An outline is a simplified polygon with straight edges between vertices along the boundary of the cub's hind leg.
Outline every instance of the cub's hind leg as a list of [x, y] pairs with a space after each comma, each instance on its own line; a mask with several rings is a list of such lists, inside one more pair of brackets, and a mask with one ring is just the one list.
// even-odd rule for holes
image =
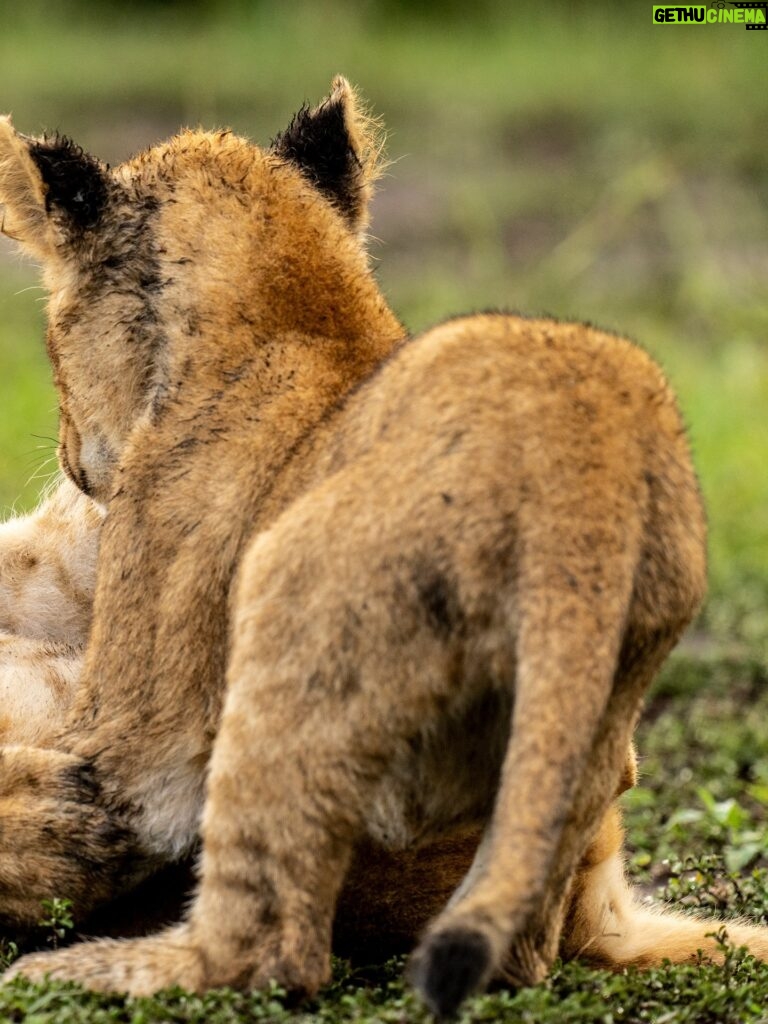
[[[410, 555], [393, 565], [376, 519], [359, 514], [353, 482], [345, 493], [336, 480], [326, 493], [295, 505], [289, 516], [255, 541], [243, 560], [233, 622], [227, 697], [211, 761], [205, 812], [199, 894], [184, 925], [149, 938], [119, 943], [97, 942], [20, 960], [12, 973], [69, 978], [94, 988], [142, 994], [176, 984], [196, 991], [223, 984], [256, 989], [274, 978], [293, 991], [313, 992], [329, 977], [331, 931], [337, 898], [357, 842], [368, 832], [372, 815], [381, 827], [402, 812], [402, 797], [394, 793], [394, 811], [380, 794], [393, 762], [412, 756], [409, 742], [461, 688], [451, 642], [446, 642], [447, 601], [434, 593], [425, 607], [423, 578]], [[394, 842], [405, 846], [411, 837], [407, 820], [396, 821]], [[383, 806], [371, 807], [378, 793]]]
[[[455, 671], [456, 650], [444, 633], [447, 608], [437, 629], [423, 603], [423, 581], [415, 577], [409, 556], [394, 565], [377, 548], [378, 523], [370, 522], [362, 539], [344, 527], [345, 494], [333, 495], [340, 514], [329, 517], [336, 527], [316, 522], [322, 501], [309, 502], [288, 535], [278, 529], [251, 549], [244, 569], [234, 630], [235, 645], [222, 723], [213, 754], [203, 828], [201, 887], [188, 924], [202, 954], [204, 985], [229, 984], [253, 989], [275, 978], [291, 990], [312, 993], [329, 977], [331, 930], [337, 901], [356, 844], [368, 834], [397, 848], [406, 846], [420, 830], [430, 836], [433, 824], [424, 808], [407, 809], [396, 765], [418, 763], [411, 746], [463, 686]], [[468, 794], [465, 809], [455, 808], [460, 821], [477, 814], [476, 796]], [[283, 554], [300, 537], [305, 557], [285, 563]]]

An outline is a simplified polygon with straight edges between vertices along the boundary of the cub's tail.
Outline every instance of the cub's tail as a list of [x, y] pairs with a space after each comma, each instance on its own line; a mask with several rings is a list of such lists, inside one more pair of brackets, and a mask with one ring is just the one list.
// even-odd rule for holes
[[[567, 890], [588, 840], [616, 791], [640, 697], [659, 659], [656, 648], [668, 645], [652, 643], [653, 657], [645, 656], [645, 638], [638, 639], [643, 671], [619, 671], [643, 528], [635, 496], [631, 501], [621, 487], [588, 509], [575, 507], [565, 487], [555, 505], [537, 522], [520, 522], [522, 557], [515, 590], [497, 599], [509, 602], [509, 619], [517, 621], [514, 705], [511, 732], [491, 821], [471, 873], [447, 908], [430, 926], [412, 961], [411, 979], [436, 1017], [451, 1017], [468, 994], [483, 987], [505, 964], [520, 985], [540, 982], [556, 956]], [[559, 524], [556, 532], [546, 528], [546, 522]]]
[[439, 1018], [453, 1015], [463, 999], [502, 971], [515, 985], [535, 984], [543, 978], [557, 954], [570, 890], [588, 843], [593, 839], [618, 787], [642, 697], [664, 659], [697, 610], [705, 588], [704, 533], [697, 487], [684, 451], [671, 464], [669, 490], [677, 503], [671, 512], [653, 474], [643, 473], [640, 451], [618, 439], [607, 439], [592, 467], [579, 458], [561, 459], [545, 479], [558, 479], [558, 487], [536, 493], [536, 502], [524, 503], [519, 512], [518, 572], [508, 594], [499, 592], [497, 599], [508, 604], [508, 621], [516, 623], [513, 714], [511, 734], [488, 834], [470, 875], [448, 907], [433, 921], [414, 956], [410, 977], [431, 1009]]

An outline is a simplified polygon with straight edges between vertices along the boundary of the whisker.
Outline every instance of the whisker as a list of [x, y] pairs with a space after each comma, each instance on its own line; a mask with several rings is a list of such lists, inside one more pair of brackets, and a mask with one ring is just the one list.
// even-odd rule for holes
[[47, 444], [43, 445], [38, 445], [33, 448], [22, 453], [22, 457], [38, 457], [52, 453], [56, 454], [59, 448], [58, 444]]
[[47, 456], [43, 457], [36, 457], [28, 460], [27, 465], [34, 467], [38, 467], [46, 465], [51, 463], [55, 458], [55, 456]]
[[53, 470], [47, 473], [43, 473], [44, 465], [36, 469], [27, 480], [24, 486], [27, 487], [32, 483], [38, 480], [48, 481], [51, 477], [55, 475], [57, 471]]
[[26, 467], [34, 473], [41, 472], [47, 467], [53, 464], [58, 465], [58, 460], [53, 458], [49, 458], [41, 461], [28, 463]]
[[56, 455], [45, 455], [47, 456], [37, 457], [36, 464], [38, 469], [42, 466], [47, 466], [51, 463], [56, 461]]
[[35, 452], [43, 450], [50, 451], [58, 449], [58, 443], [48, 442], [50, 443], [35, 445], [34, 448], [29, 450], [31, 452]]

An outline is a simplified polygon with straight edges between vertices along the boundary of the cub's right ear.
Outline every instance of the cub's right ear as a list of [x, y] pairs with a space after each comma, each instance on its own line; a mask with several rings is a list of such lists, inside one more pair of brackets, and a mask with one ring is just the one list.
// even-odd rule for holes
[[342, 76], [337, 76], [332, 83], [330, 95], [314, 109], [303, 107], [294, 117], [287, 129], [273, 140], [273, 152], [296, 167], [338, 210], [354, 230], [363, 231], [369, 221], [369, 206], [374, 184], [382, 171], [384, 136], [380, 123], [366, 112], [356, 92]]
[[3, 207], [0, 231], [19, 241], [24, 247], [43, 258], [52, 255], [62, 241], [69, 243], [77, 236], [97, 223], [106, 204], [109, 192], [107, 171], [97, 161], [65, 137], [56, 136], [33, 139], [17, 133], [8, 117], [0, 117], [0, 203]]

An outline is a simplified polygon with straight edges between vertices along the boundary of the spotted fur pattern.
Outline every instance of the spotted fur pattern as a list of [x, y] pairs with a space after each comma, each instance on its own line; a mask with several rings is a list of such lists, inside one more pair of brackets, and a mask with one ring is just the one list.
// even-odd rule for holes
[[74, 697], [82, 669], [82, 661], [91, 620], [99, 533], [104, 512], [65, 479], [32, 515], [11, 519], [0, 527], [0, 744], [44, 746], [61, 726]]
[[[79, 914], [204, 838], [198, 893], [183, 923], [144, 940], [93, 943], [22, 960], [9, 972], [72, 978], [94, 987], [144, 993], [170, 985], [259, 987], [274, 978], [294, 992], [314, 992], [328, 978], [332, 922], [347, 893], [390, 858], [443, 865], [443, 886], [484, 832], [464, 882], [427, 927], [413, 959], [412, 978], [431, 1008], [443, 1017], [500, 971], [515, 985], [539, 981], [559, 949], [617, 965], [693, 957], [710, 925], [648, 927], [622, 878], [620, 824], [610, 803], [634, 773], [630, 738], [645, 688], [700, 604], [705, 586], [705, 529], [698, 487], [674, 396], [651, 358], [622, 338], [580, 324], [498, 315], [460, 317], [409, 340], [377, 289], [361, 241], [380, 145], [349, 84], [339, 78], [320, 107], [302, 113], [268, 150], [226, 132], [187, 132], [111, 170], [62, 140], [28, 140], [0, 121], [0, 186], [5, 229], [41, 259], [50, 293], [48, 347], [60, 400], [61, 466], [80, 490], [109, 508], [101, 535], [93, 618], [82, 676], [63, 721], [45, 748], [9, 747], [0, 796], [0, 915], [20, 922], [36, 914], [40, 896], [68, 894]], [[764, 929], [739, 933], [759, 954], [768, 951]], [[449, 843], [470, 838], [453, 860]]]

